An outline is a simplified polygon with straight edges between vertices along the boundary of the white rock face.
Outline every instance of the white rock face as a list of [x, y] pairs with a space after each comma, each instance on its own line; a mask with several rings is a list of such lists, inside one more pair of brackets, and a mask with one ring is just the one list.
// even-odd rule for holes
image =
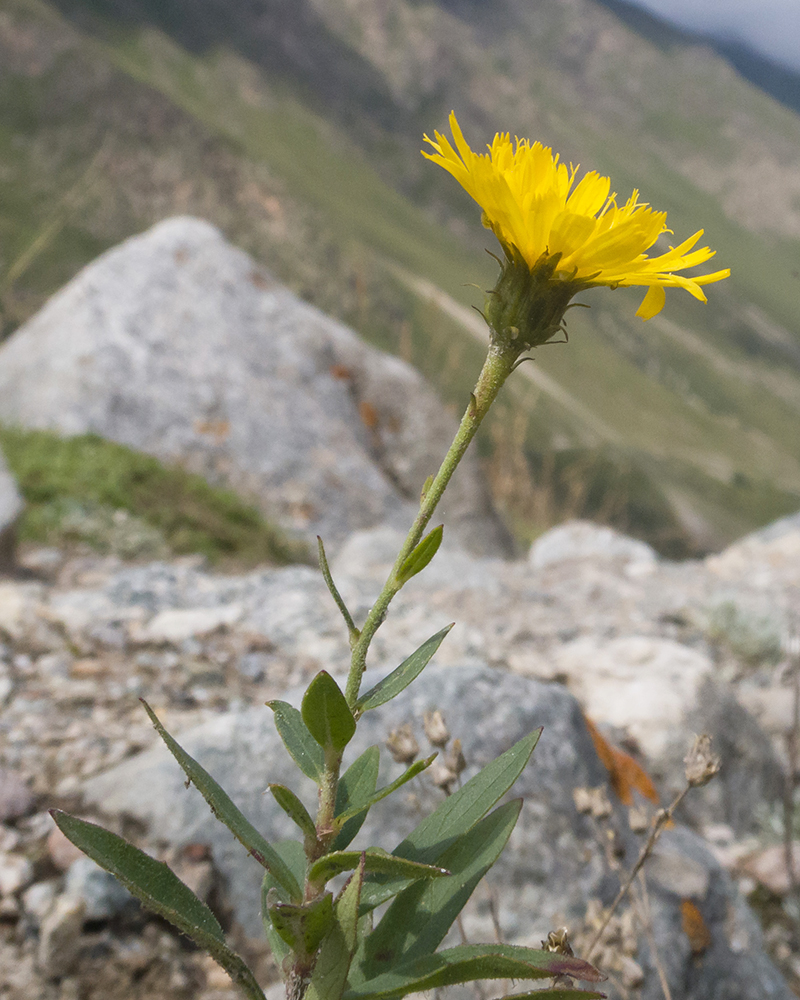
[[[294, 530], [335, 543], [356, 529], [382, 524], [408, 526], [424, 479], [437, 468], [457, 426], [421, 377], [407, 364], [367, 346], [352, 331], [297, 299], [207, 223], [176, 217], [106, 253], [78, 275], [0, 349], [0, 420], [72, 434], [91, 432], [184, 465], [255, 498], [265, 510]], [[476, 551], [504, 552], [509, 541], [492, 512], [475, 456], [468, 455], [455, 477], [445, 508], [450, 526]]]
[[561, 647], [555, 658], [560, 672], [568, 678], [568, 684], [594, 722], [609, 724], [624, 730], [635, 739], [649, 759], [657, 760], [663, 757], [678, 734], [685, 741], [685, 721], [696, 705], [701, 684], [712, 674], [713, 664], [707, 655], [673, 641], [647, 636], [628, 636], [599, 643], [595, 637], [578, 639]]
[[24, 505], [16, 481], [8, 469], [1, 451], [0, 453], [0, 570], [12, 566], [14, 561], [15, 537], [15, 526]]
[[16, 481], [9, 471], [2, 453], [0, 451], [0, 531], [12, 525], [23, 509], [23, 502]]
[[621, 534], [613, 529], [586, 521], [572, 520], [549, 531], [535, 541], [530, 550], [529, 559], [534, 569], [541, 569], [571, 560], [613, 562], [640, 567], [645, 571], [657, 561], [657, 553], [645, 543]]

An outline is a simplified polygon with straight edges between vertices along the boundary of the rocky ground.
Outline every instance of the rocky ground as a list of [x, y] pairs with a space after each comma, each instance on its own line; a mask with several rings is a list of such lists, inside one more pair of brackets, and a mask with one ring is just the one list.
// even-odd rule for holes
[[[178, 734], [229, 712], [256, 706], [311, 677], [321, 667], [339, 671], [346, 663], [347, 635], [316, 571], [305, 567], [260, 570], [241, 577], [209, 573], [198, 559], [130, 566], [112, 559], [39, 550], [23, 553], [23, 572], [0, 579], [0, 992], [2, 1000], [226, 999], [235, 996], [223, 972], [136, 906], [58, 834], [45, 810], [57, 806], [92, 815], [81, 795], [89, 780], [154, 744], [155, 736], [138, 701], [144, 695], [171, 731]], [[435, 658], [441, 667], [486, 667], [565, 685], [606, 735], [635, 755], [651, 774], [665, 803], [680, 785], [686, 740], [702, 728], [713, 732], [723, 759], [723, 776], [691, 802], [682, 818], [703, 835], [764, 920], [766, 946], [800, 996], [800, 955], [792, 879], [784, 864], [780, 803], [797, 736], [792, 636], [800, 609], [800, 525], [790, 519], [701, 562], [674, 564], [659, 561], [647, 547], [612, 532], [576, 523], [540, 539], [528, 561], [478, 559], [459, 550], [445, 551], [402, 593], [374, 646], [373, 665], [388, 669], [450, 620], [457, 624]], [[117, 828], [168, 857], [180, 875], [215, 907], [268, 982], [277, 976], [261, 946], [236, 926], [207, 844], [154, 844], [130, 816], [111, 816]], [[334, 573], [357, 620], [377, 590], [398, 537], [391, 530], [353, 534], [333, 558]]]

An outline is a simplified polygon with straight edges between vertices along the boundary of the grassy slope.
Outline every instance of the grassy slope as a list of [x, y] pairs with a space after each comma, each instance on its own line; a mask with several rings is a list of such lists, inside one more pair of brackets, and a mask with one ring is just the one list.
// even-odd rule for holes
[[[439, 384], [446, 399], [464, 398], [481, 353], [463, 328], [408, 292], [393, 276], [394, 264], [430, 279], [461, 304], [481, 299], [464, 281], [490, 282], [491, 263], [476, 251], [476, 214], [468, 202], [419, 171], [410, 148], [408, 171], [423, 177], [416, 190], [470, 236], [459, 239], [383, 181], [371, 162], [378, 162], [388, 180], [405, 169], [392, 146], [388, 163], [362, 151], [310, 103], [231, 52], [189, 53], [151, 28], [126, 28], [100, 41], [71, 28], [41, 0], [9, 0], [4, 17], [14, 30], [40, 39], [41, 63], [0, 68], [0, 253], [7, 269], [54, 218], [56, 233], [5, 297], [10, 321], [22, 317], [96, 251], [171, 211], [193, 211], [210, 217], [305, 295], [349, 320], [379, 345], [406, 355]], [[729, 218], [716, 200], [671, 165], [663, 144], [692, 148], [692, 128], [711, 137], [724, 155], [725, 94], [710, 80], [707, 119], [651, 104], [645, 124], [635, 114], [632, 126], [598, 127], [598, 111], [581, 117], [556, 70], [545, 68], [527, 85], [550, 110], [554, 142], [569, 120], [571, 144], [587, 151], [583, 161], [611, 172], [620, 193], [638, 183], [655, 203], [668, 209], [677, 234], [691, 231], [701, 218], [722, 262], [736, 269], [729, 287], [705, 307], [671, 298], [664, 323], [633, 321], [636, 292], [591, 293], [592, 312], [573, 312], [570, 347], [540, 351], [536, 363], [618, 435], [612, 452], [637, 465], [705, 520], [710, 541], [720, 541], [800, 505], [800, 365], [788, 349], [800, 342], [792, 261], [799, 258], [797, 243], [753, 232]], [[548, 395], [520, 382], [514, 390], [526, 414], [526, 431], [510, 442], [499, 422], [509, 417], [506, 407], [483, 439], [487, 455], [515, 449], [533, 461], [551, 445], [581, 447], [593, 439], [592, 429]], [[730, 100], [747, 100], [768, 128], [787, 129], [786, 112], [741, 84]], [[107, 131], [113, 135], [100, 180], [88, 193], [74, 189]], [[752, 304], [778, 328], [789, 348], [777, 348], [741, 318]], [[496, 81], [495, 54], [475, 56], [469, 70], [491, 98]], [[519, 510], [509, 499], [509, 513], [523, 534], [542, 526]], [[439, 13], [426, 11], [431, 32], [448, 28]], [[450, 98], [445, 93], [432, 120], [437, 125]], [[59, 209], [68, 190], [66, 220], [59, 229]], [[522, 101], [513, 113], [524, 120], [527, 106]]]

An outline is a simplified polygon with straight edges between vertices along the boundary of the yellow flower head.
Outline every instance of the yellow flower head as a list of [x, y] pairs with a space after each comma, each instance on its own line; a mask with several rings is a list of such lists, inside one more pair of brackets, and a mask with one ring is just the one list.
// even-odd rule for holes
[[595, 285], [622, 286], [640, 285], [649, 288], [636, 314], [647, 320], [663, 309], [666, 287], [682, 287], [702, 302], [707, 300], [700, 286], [727, 278], [729, 269], [691, 278], [674, 273], [707, 262], [716, 252], [706, 247], [694, 250], [703, 229], [660, 256], [650, 257], [646, 253], [667, 229], [666, 215], [639, 201], [637, 189], [622, 207], [610, 191], [610, 179], [591, 171], [576, 182], [577, 168], [565, 166], [551, 149], [518, 137], [513, 145], [509, 133], [496, 134], [487, 154], [475, 154], [466, 142], [453, 112], [449, 120], [456, 147], [443, 135], [435, 131], [435, 140], [424, 137], [435, 152], [422, 151], [424, 156], [448, 170], [483, 210], [483, 224], [494, 232], [509, 260], [521, 258], [531, 271], [549, 261], [553, 266], [549, 281], [573, 283], [575, 291]]

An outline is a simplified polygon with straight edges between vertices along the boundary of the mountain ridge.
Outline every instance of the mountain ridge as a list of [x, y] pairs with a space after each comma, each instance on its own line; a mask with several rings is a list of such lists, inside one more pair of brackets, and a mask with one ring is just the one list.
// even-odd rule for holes
[[[641, 526], [659, 508], [672, 554], [710, 548], [800, 506], [800, 327], [797, 310], [800, 215], [792, 188], [800, 118], [743, 82], [726, 63], [695, 43], [664, 53], [593, 0], [549, 0], [533, 8], [519, 0], [497, 0], [491, 25], [483, 6], [462, 2], [315, 0], [288, 7], [274, 0], [227, 6], [225, 17], [248, 16], [283, 29], [255, 62], [229, 45], [188, 48], [142, 18], [143, 3], [11, 0], [0, 15], [0, 162], [6, 164], [0, 182], [0, 293], [10, 330], [80, 266], [107, 246], [175, 211], [204, 215], [306, 298], [350, 323], [372, 342], [406, 357], [434, 382], [445, 400], [460, 406], [480, 362], [480, 347], [465, 326], [397, 277], [401, 271], [429, 281], [462, 307], [481, 304], [465, 281], [488, 287], [494, 276], [477, 208], [445, 175], [418, 156], [422, 132], [442, 127], [453, 105], [474, 149], [497, 128], [543, 138], [569, 158], [610, 174], [622, 198], [635, 186], [669, 216], [679, 239], [704, 222], [721, 265], [733, 265], [733, 279], [711, 289], [706, 307], [669, 295], [665, 326], [633, 319], [636, 292], [589, 294], [591, 307], [570, 323], [570, 347], [538, 352], [536, 367], [621, 440], [601, 455], [591, 426], [531, 383], [517, 382], [480, 441], [501, 508], [523, 539], [570, 514], [595, 516], [651, 538]], [[72, 207], [63, 203], [102, 148], [99, 177]], [[587, 505], [596, 477], [622, 491], [609, 504]], [[335, 79], [352, 88], [343, 104], [324, 59], [349, 63]], [[11, 284], [6, 277], [39, 239], [44, 244]], [[307, 27], [317, 41], [290, 63]], [[181, 14], [185, 4], [158, 4], [162, 17]], [[194, 9], [219, 17], [222, 5], [208, 0]], [[544, 485], [530, 485], [530, 475], [558, 468]], [[327, 56], [308, 62], [321, 45]], [[650, 484], [638, 493], [631, 478]]]

